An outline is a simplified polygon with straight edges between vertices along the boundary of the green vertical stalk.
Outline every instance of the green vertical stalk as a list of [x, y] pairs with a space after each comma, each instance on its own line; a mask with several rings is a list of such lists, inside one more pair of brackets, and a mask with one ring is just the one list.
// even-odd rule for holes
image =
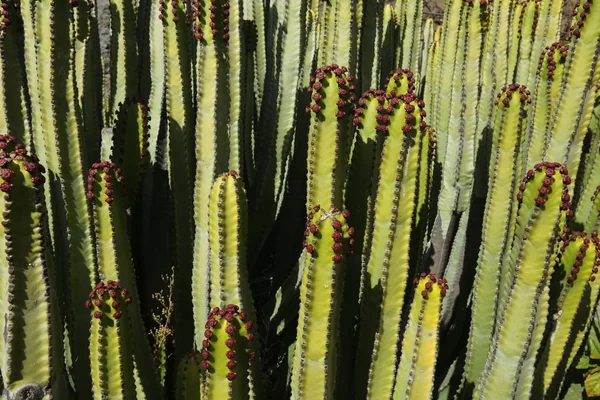
[[[67, 398], [67, 382], [65, 378], [62, 347], [62, 326], [56, 282], [56, 272], [53, 267], [52, 255], [45, 245], [48, 235], [43, 188], [43, 169], [34, 157], [30, 157], [22, 145], [17, 145], [16, 150], [0, 152], [0, 209], [2, 216], [0, 227], [0, 250], [4, 255], [0, 262], [0, 310], [4, 316], [0, 322], [0, 329], [4, 332], [0, 341], [0, 366], [5, 396], [12, 398], [25, 398], [32, 394], [39, 398], [45, 397]], [[6, 137], [1, 135], [0, 143], [7, 144]]]
[[[519, 376], [527, 366], [528, 355], [535, 357], [530, 348], [539, 348], [538, 331], [544, 328], [546, 321], [537, 319], [537, 312], [547, 312], [547, 289], [552, 271], [550, 261], [555, 252], [558, 232], [564, 226], [565, 214], [570, 215], [568, 185], [572, 182], [565, 167], [558, 163], [544, 163], [535, 165], [525, 176], [517, 194], [518, 208], [516, 228], [509, 253], [503, 266], [505, 276], [500, 289], [500, 301], [497, 313], [497, 328], [494, 334], [481, 379], [477, 385], [473, 398], [485, 399], [512, 398], [517, 393]], [[522, 334], [529, 331], [529, 335]]]
[[400, 56], [398, 60], [397, 65], [414, 71], [418, 71], [419, 53], [421, 45], [422, 19], [424, 1], [406, 1], [402, 3], [402, 14], [398, 16], [403, 22], [401, 29], [401, 37], [400, 41], [402, 47], [399, 53]]
[[343, 290], [344, 270], [346, 254], [351, 251], [353, 229], [346, 224], [347, 211], [340, 211], [333, 207], [326, 209], [316, 205], [308, 214], [304, 246], [306, 255], [300, 291], [300, 307], [297, 334], [298, 339], [293, 356], [291, 382], [292, 394], [291, 398], [295, 400], [308, 398], [333, 399], [337, 366], [339, 332], [338, 328], [340, 308]]

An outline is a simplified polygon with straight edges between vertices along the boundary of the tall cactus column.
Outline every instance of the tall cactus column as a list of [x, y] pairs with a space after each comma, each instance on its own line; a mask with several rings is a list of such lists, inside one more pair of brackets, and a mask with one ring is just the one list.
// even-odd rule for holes
[[[62, 327], [57, 295], [55, 272], [52, 268], [52, 256], [45, 245], [48, 239], [48, 230], [44, 204], [42, 168], [34, 158], [28, 156], [21, 144], [11, 151], [0, 151], [0, 209], [2, 216], [0, 227], [0, 251], [3, 255], [0, 259], [0, 311], [3, 316], [0, 321], [0, 369], [5, 390], [3, 396], [10, 398], [30, 398], [27, 396], [67, 398], [67, 391], [62, 352]], [[7, 137], [0, 135], [1, 148], [7, 145]]]
[[[347, 211], [340, 211], [333, 207], [326, 209], [316, 205], [308, 212], [304, 246], [306, 255], [300, 291], [300, 307], [297, 334], [297, 342], [293, 358], [292, 385], [292, 399], [333, 399], [336, 373], [338, 341], [338, 328], [340, 308], [342, 298], [345, 260], [345, 254], [351, 251], [353, 229], [346, 224]], [[348, 331], [340, 334], [350, 334]]]

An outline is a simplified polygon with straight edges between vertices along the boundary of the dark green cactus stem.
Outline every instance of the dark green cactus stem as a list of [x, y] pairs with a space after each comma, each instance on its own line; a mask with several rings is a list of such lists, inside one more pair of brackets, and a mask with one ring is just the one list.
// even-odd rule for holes
[[446, 293], [448, 287], [446, 279], [437, 279], [435, 274], [422, 274], [413, 280], [416, 287], [402, 343], [401, 356], [395, 381], [393, 400], [408, 399], [422, 399], [433, 398], [435, 367], [438, 359], [440, 314], [443, 297]]
[[[136, 365], [141, 361], [134, 358], [132, 347], [135, 340], [132, 336], [136, 329], [130, 325], [129, 314], [129, 309], [133, 301], [127, 288], [123, 287], [120, 282], [111, 280], [100, 281], [89, 294], [89, 297], [85, 304], [89, 311], [91, 320], [89, 339], [89, 347], [93, 388], [93, 399], [100, 399], [120, 397], [125, 398], [137, 398], [139, 379], [135, 372]], [[141, 391], [146, 396], [159, 398], [158, 393], [145, 393]]]
[[200, 352], [195, 351], [186, 355], [180, 362], [178, 370], [176, 394], [176, 399], [189, 400], [196, 400], [200, 398], [202, 391], [202, 375], [201, 364], [202, 360]]
[[[131, 332], [127, 334], [133, 340], [127, 347], [127, 357], [134, 357], [135, 384], [136, 390], [148, 397], [160, 397], [161, 389], [156, 372], [156, 365], [152, 361], [150, 349], [141, 314], [134, 269], [131, 252], [127, 235], [127, 222], [125, 210], [125, 201], [122, 184], [123, 177], [121, 169], [116, 169], [116, 164], [109, 162], [94, 163], [88, 174], [88, 192], [87, 196], [92, 205], [96, 237], [96, 247], [97, 273], [101, 280], [111, 280], [118, 281], [130, 290], [129, 296], [135, 301], [128, 309], [128, 323], [131, 327]], [[107, 374], [112, 374], [109, 367]]]
[[135, 203], [143, 176], [149, 167], [148, 146], [149, 144], [148, 140], [149, 120], [148, 115], [149, 111], [145, 105], [133, 99], [127, 98], [120, 106], [117, 112], [114, 127], [111, 160], [122, 167], [124, 180], [128, 186], [126, 202], [126, 207], [130, 207]]
[[317, 69], [311, 80], [310, 92], [312, 101], [308, 110], [311, 114], [308, 150], [308, 180], [307, 209], [313, 204], [330, 204], [340, 209], [342, 204], [350, 135], [352, 127], [352, 115], [355, 89], [352, 76], [346, 75], [347, 69], [334, 64]]
[[[4, 389], [4, 395], [8, 398], [17, 398], [30, 390], [46, 398], [67, 398], [67, 391], [62, 352], [62, 327], [55, 273], [51, 254], [46, 247], [48, 235], [43, 188], [43, 169], [34, 157], [30, 157], [21, 143], [15, 146], [11, 137], [0, 135], [0, 187], [0, 209], [2, 216], [0, 227], [0, 250], [4, 255], [0, 261], [0, 311], [3, 316], [0, 321], [0, 329], [3, 333], [0, 338], [0, 368]], [[14, 147], [11, 151], [6, 147]]]
[[529, 122], [528, 132], [524, 146], [525, 146], [526, 155], [523, 165], [531, 165], [541, 162], [543, 158], [543, 153], [548, 144], [547, 142], [551, 136], [549, 133], [552, 117], [557, 110], [558, 100], [560, 94], [563, 76], [565, 72], [565, 62], [567, 58], [569, 48], [568, 44], [561, 42], [556, 42], [544, 48], [538, 64], [535, 91], [535, 99], [532, 110], [532, 117]]
[[376, 195], [373, 206], [374, 214], [373, 226], [368, 251], [369, 257], [363, 271], [362, 294], [362, 303], [357, 361], [357, 394], [373, 399], [386, 398], [392, 394], [398, 351], [399, 331], [401, 327], [401, 316], [409, 274], [417, 268], [418, 258], [411, 250], [412, 246], [421, 246], [423, 238], [421, 231], [415, 227], [417, 205], [421, 203], [421, 186], [427, 177], [421, 176], [422, 164], [431, 160], [421, 157], [429, 148], [429, 137], [426, 123], [421, 119], [425, 116], [424, 105], [413, 93], [399, 96], [388, 96], [384, 105], [379, 106], [378, 129], [383, 137], [383, 148], [377, 168]]
[[[197, 82], [196, 100], [197, 104], [195, 136], [196, 161], [194, 194], [193, 200], [195, 229], [192, 282], [193, 307], [197, 326], [201, 326], [211, 308], [207, 288], [211, 279], [207, 272], [209, 267], [209, 221], [208, 217], [211, 188], [218, 173], [225, 172], [229, 161], [229, 148], [227, 128], [227, 119], [221, 116], [227, 111], [228, 96], [224, 82], [227, 78], [225, 74], [226, 70], [223, 60], [226, 42], [223, 38], [225, 25], [222, 5], [218, 2], [204, 3], [194, 1], [193, 6], [195, 16], [193, 30], [196, 41], [196, 70]], [[195, 338], [196, 347], [200, 347], [201, 331], [197, 330]]]
[[111, 19], [110, 70], [111, 68], [110, 92], [108, 97], [107, 114], [106, 121], [111, 121], [119, 110], [120, 104], [125, 102], [127, 98], [133, 97], [137, 95], [139, 78], [138, 67], [138, 53], [136, 32], [135, 32], [137, 16], [136, 8], [134, 2], [126, 0], [110, 0], [109, 4]]
[[316, 205], [308, 212], [304, 245], [306, 255], [300, 291], [300, 307], [297, 331], [297, 339], [292, 364], [292, 400], [309, 398], [332, 399], [337, 369], [338, 334], [350, 334], [338, 330], [340, 308], [343, 291], [345, 256], [352, 251], [354, 229], [347, 225], [346, 219], [349, 215], [348, 210], [340, 211], [333, 207], [328, 210]]
[[512, 238], [509, 227], [515, 223], [516, 201], [513, 194], [518, 185], [521, 174], [516, 166], [520, 163], [520, 152], [527, 120], [527, 110], [530, 102], [529, 91], [523, 86], [515, 84], [504, 88], [496, 100], [497, 109], [496, 120], [493, 133], [492, 156], [490, 166], [487, 201], [483, 221], [482, 239], [472, 295], [472, 318], [466, 359], [463, 385], [476, 383], [481, 377], [494, 330], [497, 297], [499, 292], [500, 272], [505, 253], [509, 248]]
[[193, 186], [189, 183], [193, 181], [194, 161], [194, 147], [192, 81], [190, 55], [192, 35], [186, 22], [185, 0], [158, 0], [161, 5], [158, 17], [163, 22], [164, 34], [166, 115], [167, 119], [168, 151], [168, 162], [170, 185], [173, 195], [176, 251], [175, 286], [175, 301], [178, 305], [175, 312], [175, 323], [178, 338], [176, 342], [176, 361], [192, 350], [193, 334], [187, 322], [192, 312], [192, 305], [190, 293], [193, 258], [193, 246], [189, 238], [193, 236], [192, 219], [192, 202]]
[[[255, 369], [251, 366], [257, 362], [255, 340], [254, 336], [253, 321], [236, 305], [229, 304], [222, 308], [216, 307], [209, 313], [205, 326], [204, 338], [202, 342], [201, 359], [202, 375], [201, 390], [199, 398], [203, 400], [228, 400], [249, 399], [253, 397], [253, 383], [248, 371]], [[198, 398], [197, 394], [194, 398]]]
[[19, 36], [21, 21], [19, 4], [13, 0], [5, 0], [0, 5], [0, 132], [6, 132], [14, 136], [28, 148], [31, 148], [31, 133], [27, 101], [28, 101], [25, 83], [24, 68], [22, 61], [23, 57]]
[[529, 387], [523, 380], [531, 380], [533, 376], [533, 363], [540, 345], [546, 322], [545, 318], [548, 311], [548, 293], [551, 270], [551, 260], [554, 255], [559, 231], [564, 227], [565, 215], [571, 215], [568, 187], [571, 181], [566, 168], [559, 163], [546, 163], [537, 164], [526, 173], [517, 195], [518, 207], [516, 227], [510, 251], [504, 259], [497, 316], [497, 324], [481, 379], [477, 384], [473, 398], [485, 399], [508, 398], [524, 396]]
[[600, 291], [597, 273], [600, 265], [600, 243], [597, 232], [593, 232], [589, 237], [584, 233], [565, 235], [557, 260], [556, 270], [562, 275], [564, 274], [563, 285], [553, 317], [551, 335], [541, 359], [538, 375], [543, 379], [543, 392], [544, 398], [552, 398], [557, 396], [563, 384], [565, 376], [582, 344], [592, 320]]

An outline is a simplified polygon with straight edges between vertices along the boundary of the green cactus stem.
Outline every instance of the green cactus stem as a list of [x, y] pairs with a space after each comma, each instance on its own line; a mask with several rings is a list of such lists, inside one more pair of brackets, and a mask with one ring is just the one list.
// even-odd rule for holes
[[532, 57], [532, 52], [535, 42], [541, 38], [537, 31], [538, 27], [539, 15], [541, 11], [541, 0], [524, 0], [517, 4], [513, 11], [513, 19], [519, 19], [512, 24], [513, 30], [511, 34], [510, 50], [508, 63], [509, 73], [509, 77], [514, 76], [514, 81], [519, 82], [528, 83], [530, 70], [530, 64]]
[[542, 357], [538, 370], [543, 376], [543, 390], [544, 398], [552, 398], [557, 396], [564, 381], [565, 376], [582, 344], [593, 317], [593, 311], [597, 303], [599, 293], [598, 268], [600, 264], [600, 243], [597, 232], [593, 232], [589, 237], [584, 233], [572, 234], [564, 238], [557, 260], [556, 269], [565, 276], [561, 293], [558, 299], [556, 311], [553, 316], [553, 324], [551, 334]]
[[528, 132], [524, 146], [526, 153], [523, 165], [531, 165], [541, 162], [543, 158], [543, 153], [548, 144], [550, 127], [552, 121], [552, 117], [557, 110], [563, 77], [565, 72], [565, 63], [568, 55], [569, 45], [563, 42], [556, 42], [544, 48], [538, 63], [536, 84], [535, 89], [535, 99], [532, 110], [532, 117], [529, 122]]
[[216, 307], [209, 313], [205, 326], [204, 337], [200, 353], [202, 359], [200, 363], [202, 370], [200, 399], [207, 400], [218, 400], [223, 399], [232, 400], [252, 398], [253, 382], [249, 375], [252, 365], [256, 363], [256, 358], [253, 322], [238, 306], [229, 304], [222, 308]]
[[23, 55], [20, 50], [19, 32], [21, 23], [19, 3], [12, 0], [0, 3], [0, 128], [0, 132], [7, 132], [15, 137], [28, 148], [31, 148], [31, 135], [27, 102], [27, 92], [25, 84], [24, 67], [22, 63]]
[[111, 160], [122, 167], [124, 180], [128, 185], [127, 207], [134, 205], [138, 195], [143, 175], [147, 170], [149, 166], [148, 148], [149, 144], [148, 139], [149, 122], [147, 106], [131, 98], [126, 98], [124, 102], [120, 104], [114, 124], [114, 133], [113, 138]]
[[446, 292], [448, 287], [446, 279], [437, 279], [435, 274], [422, 274], [413, 280], [416, 287], [402, 343], [401, 357], [395, 381], [394, 399], [422, 399], [433, 398], [435, 368], [438, 357], [439, 339], [439, 324], [442, 299]]
[[195, 352], [188, 353], [180, 362], [178, 370], [176, 394], [176, 399], [189, 400], [196, 400], [200, 398], [202, 391], [202, 369], [201, 364], [202, 360], [200, 351], [193, 351]]
[[149, 344], [141, 314], [134, 269], [131, 252], [127, 235], [127, 222], [125, 210], [125, 199], [122, 186], [123, 172], [112, 162], [93, 163], [88, 175], [88, 191], [87, 196], [91, 204], [96, 236], [96, 257], [98, 269], [98, 274], [101, 280], [111, 280], [118, 281], [130, 290], [129, 296], [136, 302], [129, 307], [128, 316], [128, 323], [131, 327], [130, 337], [132, 341], [129, 346], [127, 357], [133, 358], [133, 366], [136, 378], [136, 390], [148, 397], [159, 396], [162, 391], [156, 373], [156, 365], [152, 360]]
[[[132, 336], [134, 330], [129, 321], [129, 307], [133, 301], [128, 290], [117, 281], [108, 280], [99, 282], [89, 294], [89, 297], [85, 304], [90, 313], [91, 323], [89, 342], [89, 347], [91, 363], [90, 367], [93, 385], [93, 399], [101, 399], [115, 397], [136, 398], [139, 381], [138, 377], [135, 373], [135, 360], [132, 348], [134, 340]], [[144, 396], [152, 397], [152, 393], [144, 393]], [[154, 393], [153, 397], [157, 398], [158, 393]]]
[[306, 254], [300, 291], [300, 307], [297, 331], [297, 340], [292, 363], [292, 399], [316, 398], [325, 399], [333, 399], [337, 368], [338, 330], [340, 307], [343, 292], [344, 270], [347, 254], [352, 253], [353, 236], [354, 230], [345, 222], [350, 213], [346, 210], [342, 211], [332, 207], [328, 210], [316, 205], [308, 212], [305, 233], [304, 250]]
[[[208, 215], [211, 189], [217, 174], [228, 170], [229, 154], [227, 119], [221, 116], [227, 111], [226, 70], [222, 58], [224, 54], [226, 41], [223, 37], [226, 24], [223, 7], [217, 3], [207, 3], [193, 2], [195, 18], [193, 28], [194, 36], [196, 40], [196, 70], [197, 84], [196, 99], [197, 105], [195, 135], [195, 147], [196, 161], [193, 205], [195, 228], [192, 280], [192, 293], [196, 325], [200, 327], [211, 308], [207, 291], [210, 279], [208, 271], [210, 253], [209, 244], [209, 220]], [[196, 347], [199, 347], [201, 339], [201, 330], [196, 330], [195, 341]]]
[[421, 247], [423, 230], [417, 229], [415, 223], [417, 208], [421, 201], [423, 182], [427, 177], [421, 175], [423, 163], [429, 163], [430, 157], [421, 158], [430, 149], [426, 123], [421, 119], [425, 116], [424, 103], [413, 94], [388, 96], [384, 105], [379, 105], [378, 125], [377, 129], [383, 137], [383, 148], [377, 168], [376, 193], [373, 207], [374, 213], [373, 226], [368, 250], [369, 257], [364, 268], [362, 283], [362, 305], [357, 360], [357, 394], [374, 399], [391, 397], [398, 352], [399, 331], [401, 326], [401, 315], [410, 271], [415, 271], [419, 260], [418, 252], [413, 253], [413, 247]]
[[398, 58], [396, 64], [403, 66], [412, 70], [416, 70], [419, 64], [421, 52], [421, 35], [422, 27], [424, 2], [420, 1], [407, 1], [397, 0], [395, 5], [398, 18], [402, 21], [401, 26], [400, 38], [401, 48], [398, 54]]
[[386, 87], [386, 94], [389, 94], [393, 96], [407, 94], [411, 93], [415, 93], [415, 81], [414, 74], [411, 70], [405, 69], [400, 68], [390, 72], [386, 79], [387, 84]]
[[520, 173], [516, 167], [520, 163], [520, 150], [523, 140], [526, 123], [528, 106], [531, 101], [527, 88], [517, 84], [504, 88], [495, 102], [498, 108], [493, 134], [492, 155], [489, 175], [488, 193], [483, 220], [482, 239], [472, 295], [472, 316], [464, 375], [464, 382], [474, 384], [479, 380], [484, 366], [494, 330], [497, 297], [499, 292], [500, 272], [505, 253], [509, 248], [512, 238], [509, 226], [514, 225], [516, 206], [513, 192], [518, 186]]
[[309, 91], [311, 95], [311, 105], [307, 109], [311, 114], [308, 150], [308, 179], [307, 209], [313, 204], [330, 204], [338, 208], [342, 207], [344, 183], [346, 174], [347, 156], [352, 125], [353, 104], [355, 100], [354, 91], [353, 77], [346, 74], [347, 69], [334, 64], [317, 69], [311, 80]]
[[0, 321], [0, 368], [4, 389], [4, 396], [11, 398], [35, 389], [43, 398], [65, 398], [67, 394], [67, 385], [63, 366], [61, 317], [52, 255], [46, 245], [49, 235], [45, 213], [42, 168], [35, 157], [30, 157], [22, 144], [15, 144], [12, 136], [0, 135], [0, 192], [0, 209], [2, 216], [0, 227], [0, 250], [4, 255], [0, 261], [0, 311], [4, 317]]
[[510, 398], [518, 393], [522, 395], [519, 376], [533, 375], [531, 359], [536, 357], [546, 323], [546, 319], [538, 317], [547, 315], [549, 278], [552, 272], [550, 262], [555, 250], [559, 231], [564, 225], [566, 215], [572, 215], [568, 185], [572, 182], [566, 168], [559, 163], [544, 162], [536, 165], [526, 173], [517, 195], [518, 207], [516, 226], [510, 251], [503, 266], [499, 302], [497, 310], [497, 324], [481, 379], [477, 384], [473, 398], [487, 399]]

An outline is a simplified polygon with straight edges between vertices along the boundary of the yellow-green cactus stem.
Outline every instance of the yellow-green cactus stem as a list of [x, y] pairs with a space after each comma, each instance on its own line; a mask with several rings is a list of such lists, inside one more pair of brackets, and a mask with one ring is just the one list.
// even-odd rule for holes
[[148, 398], [160, 397], [161, 389], [156, 372], [156, 365], [153, 361], [141, 313], [134, 269], [128, 237], [127, 220], [125, 209], [126, 200], [123, 191], [123, 173], [121, 169], [117, 169], [115, 163], [105, 161], [93, 164], [88, 173], [88, 191], [87, 196], [91, 204], [96, 237], [96, 250], [97, 272], [101, 280], [109, 280], [118, 281], [129, 289], [129, 296], [135, 301], [128, 309], [128, 320], [132, 330], [126, 335], [131, 336], [132, 343], [128, 346], [128, 357], [134, 359], [135, 383], [136, 390]]
[[0, 229], [0, 250], [4, 255], [0, 261], [0, 311], [4, 317], [0, 321], [0, 328], [3, 333], [0, 339], [0, 366], [5, 396], [12, 398], [26, 397], [27, 393], [35, 393], [41, 398], [66, 398], [67, 390], [62, 353], [62, 326], [56, 282], [56, 273], [53, 269], [52, 255], [46, 247], [48, 233], [44, 201], [42, 168], [35, 157], [30, 157], [22, 144], [15, 145], [13, 151], [5, 151], [8, 137], [0, 134], [0, 147], [4, 149], [0, 154], [0, 210], [2, 214]]
[[504, 88], [496, 100], [497, 109], [496, 120], [494, 128], [488, 192], [483, 220], [482, 241], [479, 254], [472, 295], [472, 317], [463, 379], [467, 385], [476, 383], [482, 373], [494, 330], [496, 302], [499, 290], [500, 274], [505, 252], [509, 249], [512, 238], [508, 228], [515, 219], [516, 201], [513, 194], [520, 182], [520, 174], [517, 167], [520, 160], [520, 150], [527, 120], [527, 109], [531, 101], [528, 90], [523, 86], [516, 84]]
[[25, 76], [22, 61], [23, 56], [19, 37], [20, 23], [20, 4], [12, 0], [5, 0], [0, 5], [0, 132], [6, 132], [14, 136], [28, 148], [31, 148], [31, 136], [27, 100], [27, 89], [25, 83]]
[[306, 225], [304, 247], [306, 254], [300, 290], [300, 307], [297, 331], [297, 341], [293, 357], [291, 383], [293, 400], [314, 398], [325, 399], [333, 399], [335, 382], [337, 372], [338, 342], [340, 334], [350, 334], [346, 332], [338, 332], [339, 316], [343, 290], [344, 270], [347, 254], [352, 252], [354, 229], [348, 226], [346, 220], [350, 213], [346, 210], [340, 211], [333, 207], [326, 209], [316, 205], [308, 212]]
[[188, 239], [193, 236], [192, 220], [193, 190], [192, 184], [195, 163], [194, 154], [194, 121], [191, 64], [190, 59], [192, 35], [186, 20], [188, 18], [185, 0], [158, 0], [161, 5], [158, 17], [163, 22], [165, 65], [165, 95], [166, 103], [168, 163], [170, 187], [173, 192], [176, 260], [175, 267], [175, 301], [178, 305], [174, 313], [177, 336], [175, 353], [177, 361], [193, 348], [193, 332], [187, 322], [193, 311], [190, 292], [193, 261], [193, 242]]
[[252, 399], [253, 382], [250, 376], [250, 372], [257, 360], [253, 325], [253, 321], [236, 305], [228, 304], [221, 308], [217, 307], [213, 308], [209, 314], [204, 327], [201, 355], [202, 360], [200, 364], [202, 369], [200, 400], [233, 400]]
[[600, 264], [600, 243], [597, 232], [593, 232], [589, 237], [584, 233], [570, 234], [562, 244], [556, 266], [557, 272], [564, 274], [563, 285], [553, 317], [550, 339], [547, 344], [538, 368], [539, 373], [543, 379], [543, 392], [544, 398], [553, 398], [557, 396], [564, 381], [566, 372], [570, 368], [575, 355], [579, 351], [592, 320], [599, 293], [598, 268]]
[[122, 167], [124, 180], [128, 184], [127, 202], [126, 206], [130, 206], [134, 204], [138, 194], [143, 175], [147, 171], [149, 158], [147, 149], [149, 145], [148, 138], [149, 123], [148, 110], [146, 105], [132, 98], [126, 98], [124, 102], [120, 104], [114, 123], [114, 127], [111, 160]]
[[550, 125], [552, 121], [552, 117], [557, 109], [562, 84], [562, 80], [565, 70], [565, 62], [567, 58], [569, 47], [567, 43], [561, 42], [556, 42], [544, 48], [538, 63], [536, 84], [535, 89], [535, 101], [532, 106], [532, 117], [529, 122], [528, 133], [524, 144], [526, 155], [523, 160], [525, 165], [533, 165], [543, 160], [543, 154], [550, 136]]
[[518, 207], [517, 221], [510, 251], [505, 258], [503, 268], [498, 309], [496, 327], [483, 372], [474, 392], [473, 398], [484, 399], [511, 398], [517, 394], [522, 394], [519, 385], [519, 375], [530, 376], [532, 366], [531, 359], [536, 357], [540, 344], [546, 322], [545, 318], [538, 318], [538, 314], [544, 315], [548, 308], [548, 287], [552, 270], [551, 260], [556, 248], [556, 244], [566, 216], [572, 214], [568, 187], [571, 182], [567, 169], [559, 163], [545, 162], [536, 165], [526, 173], [517, 195]]
[[126, 0], [110, 0], [109, 5], [111, 18], [110, 57], [110, 89], [108, 99], [107, 111], [108, 115], [106, 119], [108, 121], [115, 117], [120, 108], [120, 104], [125, 102], [127, 98], [130, 98], [137, 95], [139, 78], [138, 63], [138, 54], [136, 28], [137, 10], [134, 2]]
[[551, 137], [544, 155], [544, 160], [554, 160], [565, 163], [573, 177], [577, 177], [583, 143], [591, 117], [595, 99], [595, 86], [600, 80], [600, 62], [597, 48], [600, 37], [600, 2], [580, 1], [573, 13], [573, 18], [569, 36], [570, 45], [567, 60], [567, 70], [563, 79], [561, 92], [551, 125]]
[[[418, 1], [402, 1], [398, 0], [396, 3], [396, 10], [398, 16], [402, 22], [400, 36], [401, 49], [398, 55], [397, 65], [400, 65], [415, 71], [419, 64], [422, 25], [423, 19], [423, 12], [424, 2]], [[401, 6], [401, 10], [397, 9]]]
[[138, 377], [135, 370], [141, 360], [135, 358], [133, 348], [135, 341], [133, 337], [135, 330], [140, 328], [130, 325], [129, 309], [133, 302], [128, 290], [117, 281], [108, 280], [99, 282], [90, 293], [85, 305], [90, 314], [91, 324], [89, 336], [90, 368], [92, 380], [92, 399], [120, 398], [131, 399], [142, 397], [147, 398], [161, 398], [159, 393], [140, 391]]
[[533, 46], [536, 40], [540, 40], [537, 32], [539, 15], [541, 6], [541, 0], [521, 0], [513, 10], [513, 20], [511, 36], [509, 59], [509, 77], [514, 77], [514, 81], [528, 84], [531, 58]]
[[201, 384], [202, 380], [202, 369], [201, 364], [202, 360], [200, 351], [193, 351], [195, 352], [188, 353], [180, 362], [177, 374], [177, 379], [176, 398], [184, 400], [197, 400], [201, 398], [202, 388]]
[[419, 254], [413, 250], [421, 246], [423, 233], [415, 227], [417, 207], [420, 202], [422, 180], [427, 180], [427, 176], [421, 176], [422, 164], [430, 161], [429, 157], [422, 159], [423, 154], [428, 154], [430, 137], [427, 133], [427, 124], [421, 119], [425, 116], [424, 103], [413, 94], [397, 96], [388, 96], [378, 115], [378, 129], [383, 137], [383, 146], [377, 170], [373, 226], [370, 241], [369, 257], [363, 272], [360, 326], [356, 365], [358, 376], [356, 390], [359, 396], [371, 399], [386, 398], [392, 395], [396, 364], [395, 360], [399, 352], [399, 330], [401, 326], [401, 315], [410, 271], [415, 271], [419, 260]]
[[344, 186], [348, 156], [349, 141], [352, 127], [352, 114], [355, 97], [353, 93], [355, 89], [352, 76], [346, 74], [347, 68], [335, 64], [318, 68], [311, 80], [309, 91], [311, 95], [311, 105], [307, 109], [311, 114], [308, 149], [307, 208], [314, 204], [330, 204], [338, 208], [342, 207]]
[[[228, 304], [239, 304], [251, 320], [255, 320], [255, 314], [252, 295], [248, 279], [247, 252], [246, 243], [248, 235], [248, 228], [247, 201], [241, 178], [235, 170], [220, 175], [213, 184], [210, 194], [207, 217], [209, 221], [208, 227], [210, 255], [208, 266], [204, 272], [208, 280], [205, 287], [201, 289], [197, 281], [200, 271], [193, 276], [194, 287], [198, 289], [193, 292], [194, 312], [194, 322], [197, 345], [202, 341], [201, 337], [204, 331], [204, 320], [201, 316], [201, 305], [208, 304], [211, 308], [218, 307], [224, 307]], [[259, 399], [261, 391], [261, 381], [260, 370], [257, 363], [253, 366], [249, 377], [251, 384], [251, 397]]]
[[591, 209], [585, 225], [587, 229], [593, 229], [595, 230], [600, 229], [600, 186], [597, 186], [596, 189], [590, 199]]
[[423, 273], [413, 281], [416, 287], [402, 342], [401, 356], [395, 380], [394, 399], [433, 399], [435, 370], [439, 344], [439, 324], [442, 299], [446, 292], [448, 287], [446, 279], [439, 279], [433, 274]]
[[386, 87], [386, 93], [393, 96], [406, 94], [415, 92], [415, 84], [414, 73], [407, 69], [399, 68], [390, 72], [386, 79], [387, 84]]
[[[228, 170], [229, 154], [227, 118], [221, 118], [226, 109], [227, 97], [224, 82], [227, 78], [225, 74], [225, 64], [222, 59], [224, 54], [226, 40], [222, 38], [225, 33], [226, 19], [222, 3], [193, 1], [192, 5], [194, 18], [193, 29], [196, 46], [196, 74], [197, 82], [196, 99], [197, 105], [195, 135], [195, 147], [196, 161], [193, 205], [195, 228], [192, 280], [192, 291], [195, 320], [199, 327], [211, 308], [207, 291], [210, 280], [208, 272], [209, 260], [209, 222], [208, 215], [211, 189], [217, 174]], [[195, 330], [195, 346], [200, 346], [202, 330]]]

